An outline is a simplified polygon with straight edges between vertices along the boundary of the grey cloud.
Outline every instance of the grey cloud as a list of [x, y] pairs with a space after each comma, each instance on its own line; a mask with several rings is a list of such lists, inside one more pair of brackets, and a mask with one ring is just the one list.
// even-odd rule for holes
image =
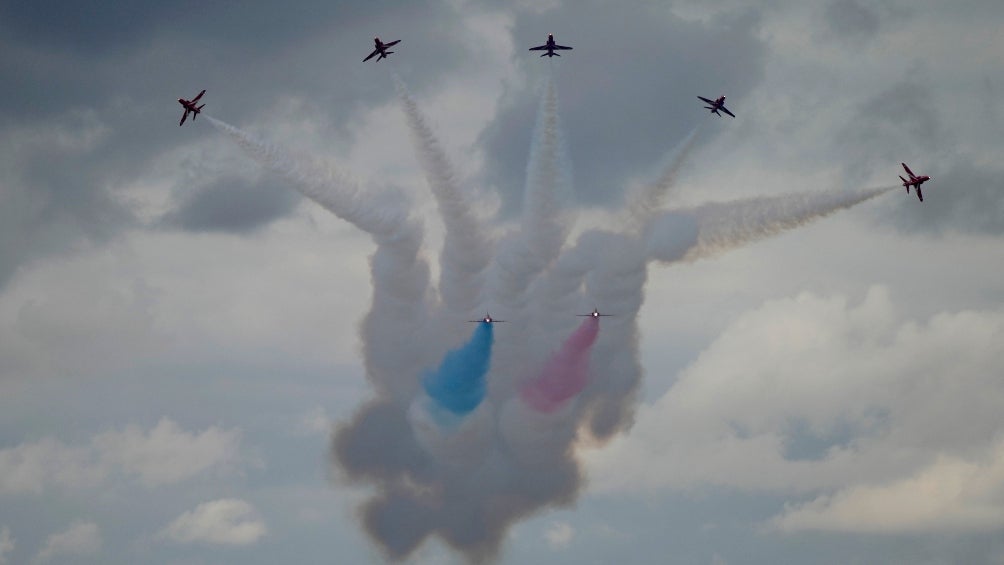
[[[835, 133], [836, 152], [844, 156], [847, 181], [853, 186], [860, 186], [861, 182], [873, 172], [873, 167], [884, 167], [904, 161], [910, 161], [908, 155], [935, 151], [944, 140], [945, 130], [936, 113], [933, 97], [928, 87], [908, 80], [899, 83], [865, 101], [859, 108], [857, 114]], [[891, 177], [890, 183], [898, 179]]]
[[[515, 21], [514, 34], [519, 45], [529, 47], [554, 32], [557, 40], [575, 48], [560, 59], [549, 61], [521, 50], [516, 55], [531, 75], [550, 72], [556, 75], [563, 123], [568, 133], [576, 187], [580, 200], [589, 203], [608, 203], [621, 199], [624, 180], [650, 170], [705, 117], [695, 96], [725, 93], [736, 97], [735, 112], [742, 113], [741, 98], [762, 76], [766, 53], [758, 37], [759, 13], [752, 11], [703, 23], [685, 21], [673, 15], [665, 6], [626, 7], [612, 2], [578, 3], [555, 23], [553, 14], [523, 14]], [[518, 207], [527, 159], [527, 144], [534, 117], [537, 81], [531, 80], [527, 90], [509, 93], [505, 105], [479, 141], [493, 158], [487, 165], [485, 181], [499, 188], [506, 212]]]
[[[1001, 169], [993, 165], [976, 162], [955, 148], [957, 132], [941, 119], [930, 87], [908, 80], [899, 83], [869, 99], [860, 106], [858, 114], [837, 133], [835, 140], [838, 152], [846, 157], [845, 178], [851, 186], [858, 185], [879, 173], [888, 177], [890, 184], [899, 184], [897, 176], [903, 174], [900, 163], [905, 162], [918, 174], [928, 174], [934, 179], [923, 186], [925, 200], [921, 205], [911, 193], [909, 207], [898, 201], [895, 206], [882, 207], [883, 223], [890, 223], [908, 231], [934, 231], [953, 230], [971, 233], [1001, 233], [1004, 229], [1004, 184]], [[917, 161], [916, 156], [927, 157], [927, 161]]]
[[939, 167], [937, 163], [932, 163], [922, 170], [914, 170], [919, 174], [930, 174], [933, 179], [923, 186], [925, 200], [922, 204], [916, 201], [916, 197], [911, 193], [909, 207], [900, 201], [893, 211], [883, 209], [882, 213], [891, 213], [895, 225], [907, 231], [940, 232], [948, 230], [970, 233], [1004, 234], [1004, 168], [981, 165], [966, 159], [957, 159], [946, 168]]
[[856, 40], [871, 38], [878, 32], [881, 23], [879, 17], [875, 12], [856, 0], [834, 0], [826, 6], [825, 16], [828, 27], [836, 35], [844, 38]]
[[[106, 241], [138, 221], [115, 191], [142, 181], [156, 158], [208, 134], [202, 122], [176, 127], [180, 108], [174, 99], [207, 89], [206, 111], [238, 123], [268, 119], [267, 113], [286, 100], [299, 100], [323, 137], [335, 138], [361, 107], [394, 97], [386, 65], [362, 65], [374, 35], [404, 39], [407, 50], [401, 50], [392, 63], [417, 88], [423, 88], [466, 61], [468, 55], [456, 48], [452, 34], [428, 32], [458, 26], [460, 16], [451, 5], [436, 2], [320, 3], [284, 11], [267, 2], [236, 5], [143, 2], [80, 7], [58, 2], [2, 3], [0, 10], [0, 142], [12, 148], [3, 155], [0, 181], [0, 289], [26, 262], [81, 245]], [[274, 196], [234, 216], [181, 214], [193, 229], [217, 227], [238, 231], [282, 212], [289, 204]], [[60, 146], [65, 136], [86, 135], [90, 128], [98, 132], [84, 144]], [[209, 204], [216, 211], [224, 193], [217, 190], [190, 204]]]
[[300, 198], [289, 189], [275, 175], [264, 175], [251, 182], [239, 177], [225, 176], [199, 188], [184, 198], [177, 208], [165, 217], [164, 221], [166, 225], [192, 231], [247, 233], [263, 227], [291, 211]]

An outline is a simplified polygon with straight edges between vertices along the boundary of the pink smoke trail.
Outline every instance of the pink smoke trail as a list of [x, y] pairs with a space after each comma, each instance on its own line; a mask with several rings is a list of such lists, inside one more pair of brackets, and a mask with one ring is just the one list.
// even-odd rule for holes
[[591, 316], [586, 318], [580, 326], [565, 342], [560, 349], [544, 365], [538, 377], [525, 383], [520, 390], [520, 396], [527, 405], [540, 412], [551, 413], [585, 388], [588, 376], [589, 355], [592, 346], [596, 341], [599, 329], [599, 319]]

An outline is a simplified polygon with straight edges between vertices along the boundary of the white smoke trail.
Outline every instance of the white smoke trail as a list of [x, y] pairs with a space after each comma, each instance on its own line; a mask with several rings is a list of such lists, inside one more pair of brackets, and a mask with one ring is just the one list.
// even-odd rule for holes
[[573, 218], [567, 205], [572, 189], [570, 160], [560, 126], [557, 90], [553, 80], [549, 79], [542, 95], [530, 146], [520, 231], [511, 233], [499, 242], [495, 261], [490, 272], [490, 297], [514, 323], [506, 339], [500, 341], [495, 351], [500, 366], [509, 369], [495, 376], [493, 386], [508, 389], [514, 379], [522, 375], [530, 358], [525, 355], [529, 342], [545, 345], [546, 341], [537, 338], [559, 335], [552, 332], [542, 332], [541, 323], [547, 324], [550, 320], [537, 316], [540, 312], [529, 307], [532, 282], [556, 260], [567, 237]]
[[676, 185], [679, 174], [688, 157], [696, 145], [702, 126], [698, 125], [687, 135], [682, 143], [671, 157], [657, 180], [631, 195], [628, 204], [629, 220], [636, 225], [645, 225], [657, 211], [661, 209], [669, 193]]
[[[611, 307], [597, 296], [592, 296], [585, 302], [580, 289], [586, 276], [600, 260], [596, 253], [587, 251], [589, 247], [579, 247], [563, 255], [554, 267], [533, 291], [534, 302], [531, 312], [537, 316], [542, 332], [554, 334], [557, 329], [553, 323], [545, 329], [548, 319], [557, 320], [568, 313], [572, 307], [587, 308], [601, 307], [608, 312]], [[698, 125], [688, 134], [669, 159], [659, 177], [652, 183], [630, 195], [627, 207], [628, 215], [622, 228], [625, 233], [638, 233], [649, 223], [676, 184], [680, 171], [696, 145], [702, 126]], [[531, 337], [531, 341], [540, 341], [540, 335]], [[601, 335], [607, 336], [611, 332], [605, 332]]]
[[357, 184], [346, 176], [315, 161], [295, 160], [276, 147], [220, 120], [207, 116], [210, 123], [237, 143], [246, 153], [260, 164], [290, 180], [294, 189], [340, 218], [346, 220], [372, 236], [379, 248], [370, 260], [374, 294], [373, 305], [362, 325], [364, 352], [368, 376], [381, 392], [391, 392], [394, 396], [407, 398], [417, 385], [412, 380], [400, 379], [403, 372], [414, 371], [415, 360], [425, 358], [428, 354], [410, 335], [421, 334], [427, 323], [430, 304], [429, 266], [419, 255], [423, 237], [422, 225], [409, 215], [407, 203], [402, 196], [380, 199], [362, 194]]
[[[680, 259], [691, 261], [715, 255], [724, 251], [798, 227], [841, 210], [846, 209], [896, 189], [897, 185], [849, 192], [845, 191], [832, 191], [791, 194], [773, 197], [761, 197], [722, 203], [706, 204], [692, 209], [671, 211], [661, 217], [654, 219], [648, 228], [650, 252], [654, 259], [671, 262]], [[682, 215], [692, 217], [691, 226], [696, 224], [696, 241], [680, 256], [679, 237], [665, 237], [665, 222], [679, 221]], [[670, 251], [665, 248], [666, 243], [675, 248]], [[652, 235], [663, 233], [663, 238]]]
[[[566, 203], [571, 196], [572, 178], [570, 160], [567, 147], [560, 127], [557, 90], [553, 80], [549, 78], [541, 103], [531, 145], [523, 207], [522, 224], [523, 237], [530, 246], [529, 251], [538, 258], [537, 264], [548, 265], [556, 258], [565, 242], [573, 217]], [[536, 275], [543, 269], [537, 268], [530, 276]]]
[[294, 189], [336, 215], [375, 237], [395, 239], [404, 238], [413, 240], [421, 237], [420, 232], [414, 233], [417, 226], [408, 217], [408, 203], [400, 203], [395, 206], [378, 205], [370, 198], [362, 199], [360, 187], [347, 176], [317, 162], [308, 162], [305, 158], [295, 159], [278, 148], [220, 120], [207, 116], [207, 120], [216, 128], [230, 137], [251, 157], [265, 167], [281, 174], [293, 182]]
[[394, 81], [415, 145], [417, 155], [437, 204], [446, 229], [444, 245], [440, 258], [441, 275], [438, 292], [451, 317], [474, 315], [480, 304], [485, 272], [492, 255], [492, 244], [475, 214], [467, 194], [457, 185], [456, 176], [439, 142], [401, 79], [395, 74]]

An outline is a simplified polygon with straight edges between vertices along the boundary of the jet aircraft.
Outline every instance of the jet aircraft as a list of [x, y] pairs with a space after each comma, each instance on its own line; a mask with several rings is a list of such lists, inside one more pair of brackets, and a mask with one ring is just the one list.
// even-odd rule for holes
[[539, 46], [530, 48], [531, 51], [544, 50], [547, 52], [540, 55], [542, 56], [540, 57], [549, 56], [547, 57], [560, 56], [555, 50], [571, 50], [572, 47], [557, 45], [554, 40], [553, 34], [549, 34], [546, 44]]
[[486, 312], [485, 316], [481, 319], [475, 320], [469, 320], [468, 323], [485, 323], [489, 324], [496, 323], [505, 322], [505, 320], [498, 320], [491, 317], [490, 314]]
[[921, 189], [921, 185], [926, 181], [931, 180], [931, 176], [923, 175], [919, 176], [915, 175], [905, 163], [901, 163], [905, 171], [909, 175], [909, 180], [899, 176], [908, 194], [912, 185], [916, 189], [916, 193], [920, 201], [923, 202], [923, 197]]
[[183, 125], [189, 113], [193, 113], [193, 122], [205, 104], [196, 106], [196, 102], [205, 94], [206, 90], [204, 89], [195, 97], [191, 100], [186, 100], [180, 97], [178, 101], [184, 108], [184, 113], [179, 123], [179, 126]]
[[698, 96], [699, 99], [708, 104], [709, 105], [704, 107], [716, 115], [721, 116], [720, 111], [724, 112], [733, 118], [736, 116], [724, 106], [724, 102], [726, 97], [723, 95], [714, 100]]
[[587, 314], [577, 314], [577, 316], [582, 317], [589, 317], [596, 318], [613, 316], [609, 314], [603, 314], [599, 313], [595, 307], [592, 312]]
[[384, 44], [378, 37], [374, 39], [375, 45], [375, 49], [363, 60], [364, 62], [369, 60], [378, 54], [380, 55], [377, 59], [377, 61], [387, 57], [390, 54], [395, 53], [392, 51], [387, 51], [387, 48], [397, 44], [402, 40], [395, 40]]

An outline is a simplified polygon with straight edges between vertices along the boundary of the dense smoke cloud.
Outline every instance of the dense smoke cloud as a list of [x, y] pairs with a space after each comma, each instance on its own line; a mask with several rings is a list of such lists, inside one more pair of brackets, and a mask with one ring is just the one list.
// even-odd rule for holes
[[[422, 224], [412, 217], [407, 203], [396, 207], [363, 193], [345, 176], [315, 162], [299, 161], [221, 121], [209, 119], [261, 164], [285, 176], [297, 190], [373, 236], [377, 249], [371, 260], [374, 302], [361, 328], [368, 378], [374, 387], [374, 399], [338, 428], [332, 440], [331, 457], [344, 477], [376, 488], [360, 510], [364, 529], [390, 559], [405, 559], [430, 536], [437, 536], [475, 562], [496, 557], [510, 525], [545, 507], [572, 504], [584, 483], [573, 442], [582, 432], [602, 441], [631, 425], [641, 377], [637, 315], [642, 305], [649, 264], [697, 260], [790, 229], [887, 192], [890, 188], [758, 198], [668, 211], [661, 209], [698, 137], [699, 128], [686, 137], [657, 181], [628, 201], [633, 224], [618, 231], [592, 229], [567, 242], [573, 221], [570, 160], [559, 122], [557, 89], [549, 79], [543, 90], [527, 170], [523, 213], [519, 225], [498, 237], [477, 218], [471, 192], [460, 186], [438, 139], [401, 80], [394, 78], [420, 163], [446, 229], [439, 282], [434, 286], [422, 256]], [[506, 321], [498, 325], [479, 321], [467, 338], [461, 336], [466, 320], [480, 318], [487, 309]], [[576, 327], [576, 316], [593, 307], [613, 316], [585, 319]]]

